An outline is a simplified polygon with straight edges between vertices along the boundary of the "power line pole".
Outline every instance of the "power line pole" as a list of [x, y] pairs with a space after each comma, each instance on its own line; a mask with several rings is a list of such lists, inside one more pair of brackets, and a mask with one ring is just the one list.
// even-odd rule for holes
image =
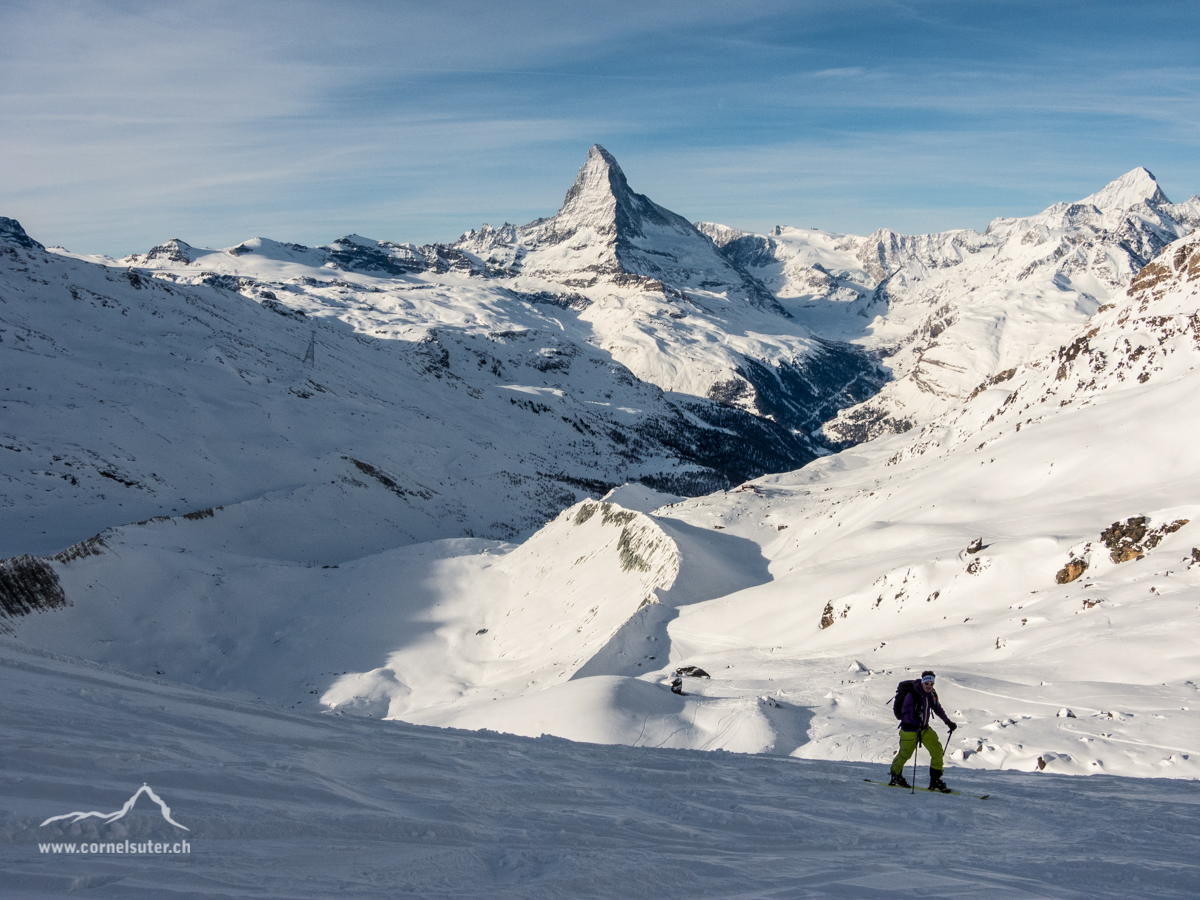
[[315, 365], [315, 330], [312, 330], [310, 339], [305, 356], [302, 363], [311, 367]]

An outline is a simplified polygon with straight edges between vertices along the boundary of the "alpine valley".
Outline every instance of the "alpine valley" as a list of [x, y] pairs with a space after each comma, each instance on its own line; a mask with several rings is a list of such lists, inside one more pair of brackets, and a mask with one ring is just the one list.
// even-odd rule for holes
[[557, 213], [524, 225], [482, 226], [447, 244], [416, 245], [349, 235], [317, 248], [256, 238], [216, 251], [174, 240], [118, 260], [44, 246], [12, 219], [0, 219], [0, 625], [11, 665], [34, 654], [184, 692], [312, 717], [344, 715], [600, 743], [882, 764], [895, 752], [890, 699], [900, 678], [935, 668], [942, 702], [960, 726], [949, 745], [950, 782], [958, 769], [1200, 778], [1200, 648], [1200, 233], [1200, 196], [1172, 204], [1146, 169], [1134, 169], [1086, 198], [972, 231], [858, 236], [781, 226], [762, 236], [685, 218], [634, 192], [613, 156], [595, 144]]

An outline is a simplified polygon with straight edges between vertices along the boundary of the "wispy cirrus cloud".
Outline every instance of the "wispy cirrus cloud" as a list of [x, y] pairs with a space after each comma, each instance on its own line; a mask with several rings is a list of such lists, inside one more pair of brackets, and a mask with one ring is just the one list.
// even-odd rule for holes
[[315, 244], [351, 230], [401, 240], [449, 239], [482, 221], [523, 220], [553, 212], [593, 140], [615, 152], [639, 189], [691, 216], [739, 223], [796, 222], [861, 232], [885, 224], [922, 231], [1024, 210], [1089, 191], [1137, 164], [1152, 167], [1170, 194], [1190, 193], [1200, 132], [1200, 71], [1186, 37], [1200, 17], [1195, 4], [1171, 2], [1131, 10], [1118, 2], [1040, 4], [1019, 0], [971, 5], [931, 0], [904, 5], [880, 0], [786, 4], [516, 2], [235, 4], [218, 0], [183, 5], [130, 1], [52, 4], [10, 2], [0, 9], [0, 119], [0, 214], [18, 216], [39, 238], [80, 250], [124, 253], [172, 236], [220, 246], [257, 234]]

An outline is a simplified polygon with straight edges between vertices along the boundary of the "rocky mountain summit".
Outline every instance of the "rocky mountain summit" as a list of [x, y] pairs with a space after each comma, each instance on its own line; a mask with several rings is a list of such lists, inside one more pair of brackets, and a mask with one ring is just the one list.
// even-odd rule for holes
[[45, 250], [44, 246], [30, 237], [18, 221], [14, 219], [0, 216], [0, 244], [23, 248], [30, 250]]

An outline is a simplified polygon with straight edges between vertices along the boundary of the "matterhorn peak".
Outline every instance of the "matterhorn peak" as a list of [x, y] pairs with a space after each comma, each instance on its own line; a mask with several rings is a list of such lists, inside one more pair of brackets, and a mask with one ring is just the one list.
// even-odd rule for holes
[[483, 260], [493, 271], [534, 276], [575, 288], [590, 287], [602, 281], [625, 288], [655, 291], [682, 301], [685, 290], [721, 295], [721, 301], [747, 301], [757, 308], [779, 315], [788, 315], [764, 285], [721, 254], [714, 242], [683, 217], [631, 189], [617, 160], [601, 144], [593, 144], [558, 213], [520, 227], [483, 228], [463, 235], [453, 247]]
[[620, 234], [641, 237], [641, 219], [647, 207], [653, 208], [653, 203], [633, 193], [616, 159], [601, 144], [593, 144], [575, 182], [567, 193], [562, 207], [554, 218], [554, 231], [561, 235], [570, 235], [582, 227], [590, 227], [600, 234]]
[[1101, 190], [1083, 199], [1082, 203], [1090, 204], [1103, 211], [1123, 211], [1145, 203], [1152, 205], [1170, 202], [1159, 186], [1153, 174], [1145, 168], [1139, 166], [1111, 182]]

